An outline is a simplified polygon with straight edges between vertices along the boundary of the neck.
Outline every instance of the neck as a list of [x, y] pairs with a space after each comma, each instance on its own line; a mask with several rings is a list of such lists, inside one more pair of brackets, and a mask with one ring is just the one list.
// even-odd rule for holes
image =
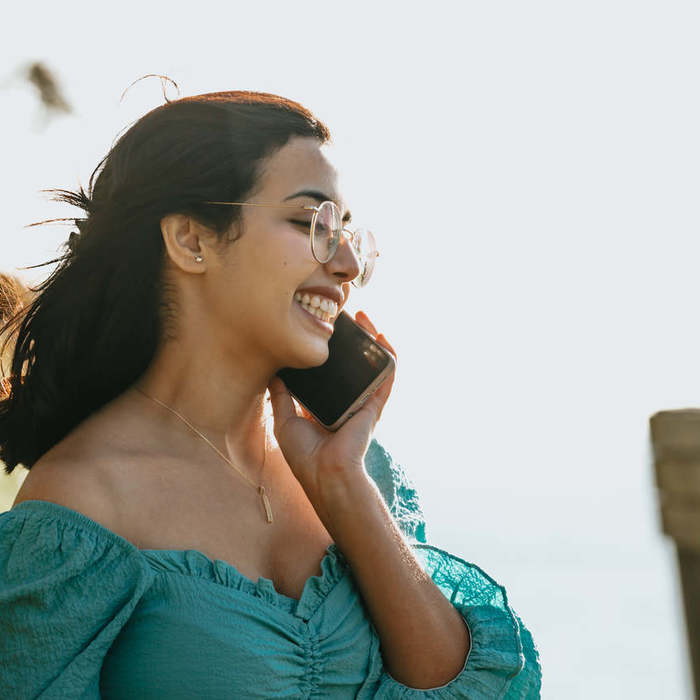
[[[139, 391], [161, 402], [183, 418], [209, 440], [235, 465], [245, 465], [245, 473], [252, 478], [259, 474], [263, 460], [267, 419], [265, 404], [265, 393], [272, 370], [260, 368], [255, 372], [252, 367], [238, 366], [229, 361], [225, 363], [201, 352], [185, 352], [173, 343], [159, 351], [147, 371], [134, 385]], [[163, 436], [172, 435], [173, 421], [180, 423], [184, 431], [190, 432], [193, 438], [199, 440], [182, 421], [161, 406], [149, 401], [149, 406], [144, 405], [142, 410], [151, 411], [156, 410], [160, 415], [152, 416], [163, 426]], [[134, 391], [133, 394], [145, 403], [147, 399]]]

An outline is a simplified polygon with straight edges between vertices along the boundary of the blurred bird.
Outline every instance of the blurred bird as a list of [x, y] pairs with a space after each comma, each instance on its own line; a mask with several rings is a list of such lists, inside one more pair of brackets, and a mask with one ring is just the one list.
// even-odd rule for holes
[[42, 103], [46, 108], [48, 112], [57, 112], [72, 113], [72, 108], [62, 94], [56, 79], [51, 71], [42, 62], [36, 62], [29, 65], [26, 71], [26, 79], [38, 90], [40, 99]]

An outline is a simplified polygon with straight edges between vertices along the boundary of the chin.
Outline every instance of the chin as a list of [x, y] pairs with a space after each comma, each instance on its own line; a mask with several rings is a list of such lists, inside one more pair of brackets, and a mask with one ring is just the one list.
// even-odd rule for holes
[[321, 338], [315, 343], [306, 343], [300, 347], [298, 351], [293, 353], [288, 353], [288, 356], [295, 355], [293, 361], [290, 356], [290, 364], [286, 366], [298, 369], [302, 369], [320, 366], [325, 363], [329, 356], [328, 343]]
[[331, 334], [329, 330], [322, 327], [317, 327], [305, 317], [306, 313], [298, 306], [294, 312], [287, 327], [288, 331], [287, 341], [281, 341], [280, 346], [285, 348], [284, 359], [288, 364], [284, 366], [299, 369], [309, 368], [319, 366], [325, 363], [329, 355], [328, 341], [330, 340]]

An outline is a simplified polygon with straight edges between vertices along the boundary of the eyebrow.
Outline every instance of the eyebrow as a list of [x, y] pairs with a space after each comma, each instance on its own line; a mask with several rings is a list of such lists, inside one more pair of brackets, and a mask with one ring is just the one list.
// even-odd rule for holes
[[[285, 198], [284, 201], [300, 197], [309, 197], [315, 199], [320, 203], [324, 201], [334, 201], [331, 197], [317, 190], [303, 190]], [[352, 215], [350, 211], [347, 211], [343, 217], [343, 223], [349, 223], [352, 219]]]

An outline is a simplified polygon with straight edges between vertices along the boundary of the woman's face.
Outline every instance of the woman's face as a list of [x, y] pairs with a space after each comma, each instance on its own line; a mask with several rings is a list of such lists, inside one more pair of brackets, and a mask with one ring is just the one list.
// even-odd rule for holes
[[[313, 212], [300, 208], [306, 205], [317, 205], [325, 199], [337, 204], [345, 223], [349, 220], [349, 213], [338, 187], [336, 171], [328, 160], [323, 148], [315, 138], [294, 137], [265, 161], [254, 194], [246, 201], [269, 204], [298, 205], [299, 209], [241, 206], [240, 237], [223, 249], [217, 265], [212, 266], [205, 277], [214, 322], [213, 331], [232, 354], [251, 353], [275, 371], [282, 367], [310, 367], [322, 364], [328, 357], [328, 341], [332, 333], [332, 323], [349, 296], [352, 279], [359, 273], [359, 263], [347, 239], [343, 237], [334, 257], [325, 264], [317, 263], [310, 250], [309, 225]], [[322, 321], [307, 311], [294, 295], [315, 287], [325, 288], [325, 293], [306, 291], [313, 305], [313, 295], [319, 294], [320, 299], [337, 297], [338, 306], [330, 323]]]

